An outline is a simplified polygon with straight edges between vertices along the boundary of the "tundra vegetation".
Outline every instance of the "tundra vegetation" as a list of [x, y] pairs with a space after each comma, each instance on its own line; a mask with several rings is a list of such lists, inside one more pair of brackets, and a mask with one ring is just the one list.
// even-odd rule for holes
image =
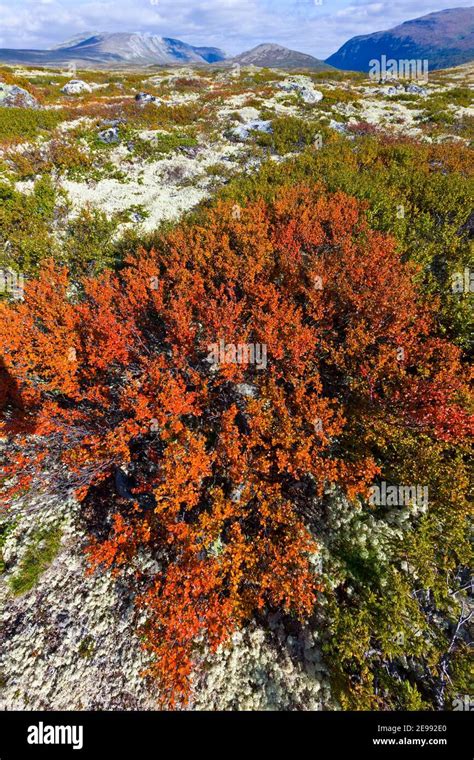
[[[450, 709], [457, 696], [471, 693], [468, 661], [472, 436], [471, 390], [473, 188], [471, 68], [437, 73], [424, 93], [388, 92], [358, 74], [242, 70], [239, 77], [225, 69], [77, 73], [92, 91], [68, 96], [61, 91], [68, 79], [54, 71], [0, 68], [0, 79], [30, 91], [40, 108], [0, 108], [0, 267], [25, 277], [23, 298], [0, 291], [1, 544], [7, 546], [28, 493], [78, 503], [76, 518], [86, 532], [88, 573], [106, 572], [128, 587], [138, 613], [136, 631], [148, 653], [148, 674], [156, 681], [161, 705], [176, 709], [193, 703], [205, 674], [238, 633], [256, 625], [269, 631], [276, 619], [287, 640], [310, 640], [321, 655], [331, 688], [321, 706], [333, 709]], [[2, 559], [2, 577], [12, 595], [29, 594], [61, 550], [61, 526], [35, 526], [17, 560]], [[426, 488], [427, 503], [373, 505], [369, 489], [381, 482]], [[217, 365], [208, 362], [210, 344], [266, 346], [266, 368], [230, 359]], [[93, 660], [98, 647], [85, 631], [76, 648], [79, 657]], [[303, 650], [287, 645], [294, 665], [302, 670]], [[311, 87], [324, 97], [304, 100]], [[143, 91], [153, 98], [146, 103], [135, 98]], [[145, 556], [154, 570], [142, 571]]]

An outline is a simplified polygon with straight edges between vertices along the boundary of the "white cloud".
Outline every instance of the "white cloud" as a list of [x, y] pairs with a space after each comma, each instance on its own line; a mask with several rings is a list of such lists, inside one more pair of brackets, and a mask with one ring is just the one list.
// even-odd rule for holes
[[[87, 30], [108, 31], [147, 31], [164, 36], [176, 37], [192, 44], [218, 45], [230, 53], [236, 53], [262, 42], [277, 42], [325, 59], [350, 37], [390, 28], [402, 22], [445, 7], [445, 0], [400, 0], [396, 3], [386, 0], [365, 3], [361, 0], [323, 0], [323, 5], [315, 5], [314, 0], [160, 0], [155, 4], [147, 0], [97, 0], [16, 0], [16, 8], [0, 2], [0, 45], [4, 47], [34, 47], [45, 48]], [[473, 0], [457, 0], [456, 7], [469, 6]]]

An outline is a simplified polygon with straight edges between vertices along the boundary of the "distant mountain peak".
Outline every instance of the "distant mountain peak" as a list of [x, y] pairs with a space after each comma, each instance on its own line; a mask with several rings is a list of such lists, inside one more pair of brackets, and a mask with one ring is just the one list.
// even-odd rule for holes
[[48, 50], [22, 50], [6, 49], [0, 50], [0, 60], [11, 63], [29, 63], [46, 65], [63, 64], [74, 61], [81, 65], [146, 65], [157, 64], [170, 65], [178, 63], [211, 63], [223, 60], [227, 57], [222, 50], [212, 47], [196, 47], [177, 39], [161, 37], [150, 32], [84, 32]]
[[319, 70], [330, 69], [332, 67], [320, 60], [308, 54], [302, 53], [285, 47], [279, 44], [266, 42], [260, 44], [249, 50], [232, 58], [232, 62], [241, 65], [253, 65], [258, 67], [289, 68], [309, 68]]
[[95, 31], [96, 32], [85, 32], [78, 34], [71, 38], [63, 42], [57, 44], [49, 48], [49, 50], [58, 50], [70, 48], [79, 45], [79, 44], [92, 38], [100, 37], [103, 33]]
[[[247, 52], [257, 53], [268, 52], [285, 52], [289, 50], [289, 49], [279, 44], [275, 43], [261, 43], [256, 46]], [[294, 50], [289, 52], [295, 52]]]
[[471, 61], [474, 57], [474, 7], [463, 7], [443, 10], [410, 20], [388, 30], [354, 37], [349, 40], [335, 53], [326, 59], [327, 63], [344, 70], [369, 71], [369, 60], [378, 59], [384, 54], [387, 58], [400, 59], [415, 59], [428, 60], [428, 70], [452, 67]]

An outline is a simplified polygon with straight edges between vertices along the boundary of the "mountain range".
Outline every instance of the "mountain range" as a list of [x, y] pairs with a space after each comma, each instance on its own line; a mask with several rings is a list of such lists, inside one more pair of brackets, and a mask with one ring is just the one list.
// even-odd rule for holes
[[264, 43], [229, 59], [221, 49], [213, 47], [197, 47], [173, 38], [166, 38], [146, 33], [83, 33], [48, 50], [0, 49], [0, 62], [15, 64], [44, 65], [67, 65], [74, 61], [78, 67], [119, 67], [184, 64], [217, 64], [265, 67], [273, 68], [326, 70], [334, 67], [345, 70], [368, 71], [370, 61], [384, 55], [389, 59], [427, 59], [430, 70], [460, 65], [474, 59], [474, 7], [442, 10], [404, 23], [389, 30], [355, 37], [347, 41], [339, 50], [324, 61], [312, 56], [272, 43]]
[[166, 65], [180, 63], [193, 63], [208, 64], [223, 60], [227, 57], [223, 51], [213, 47], [195, 47], [179, 40], [171, 38], [164, 38], [154, 35], [142, 33], [108, 33], [87, 33], [79, 35], [48, 50], [0, 49], [0, 62], [21, 64], [64, 65], [75, 61], [79, 66], [96, 65], [142, 65], [158, 64]]
[[383, 54], [389, 59], [413, 59], [428, 60], [429, 69], [433, 70], [460, 65], [474, 59], [474, 7], [449, 9], [429, 14], [403, 23], [389, 30], [355, 37], [346, 42], [338, 51], [325, 60], [338, 69], [358, 71], [368, 71], [370, 59], [379, 59]]

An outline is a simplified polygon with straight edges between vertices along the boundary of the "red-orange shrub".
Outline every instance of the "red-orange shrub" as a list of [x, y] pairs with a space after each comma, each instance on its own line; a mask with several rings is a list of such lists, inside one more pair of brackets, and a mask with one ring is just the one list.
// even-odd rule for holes
[[[90, 541], [90, 563], [118, 569], [133, 562], [138, 552], [147, 547], [160, 567], [139, 598], [149, 613], [146, 631], [167, 703], [188, 698], [196, 641], [216, 647], [238, 626], [257, 612], [274, 607], [303, 620], [312, 613], [319, 583], [311, 561], [318, 548], [303, 519], [302, 498], [319, 498], [327, 484], [338, 483], [351, 498], [364, 493], [380, 470], [376, 443], [392, 427], [425, 430], [428, 435], [449, 440], [463, 438], [473, 426], [463, 408], [465, 381], [458, 349], [436, 335], [435, 304], [423, 303], [415, 289], [410, 266], [401, 262], [392, 240], [367, 228], [360, 205], [342, 193], [327, 195], [322, 188], [297, 187], [281, 195], [271, 208], [260, 201], [241, 209], [223, 203], [205, 213], [203, 221], [177, 227], [156, 250], [130, 256], [123, 270], [71, 285], [66, 272], [50, 264], [27, 287], [24, 303], [1, 304], [0, 336], [4, 363], [3, 420], [1, 432], [10, 435], [4, 500], [26, 486], [75, 491], [80, 499], [104, 498], [114, 524], [107, 537]], [[268, 365], [226, 362], [218, 366], [208, 363], [209, 347], [222, 339], [228, 344], [265, 344]]]

